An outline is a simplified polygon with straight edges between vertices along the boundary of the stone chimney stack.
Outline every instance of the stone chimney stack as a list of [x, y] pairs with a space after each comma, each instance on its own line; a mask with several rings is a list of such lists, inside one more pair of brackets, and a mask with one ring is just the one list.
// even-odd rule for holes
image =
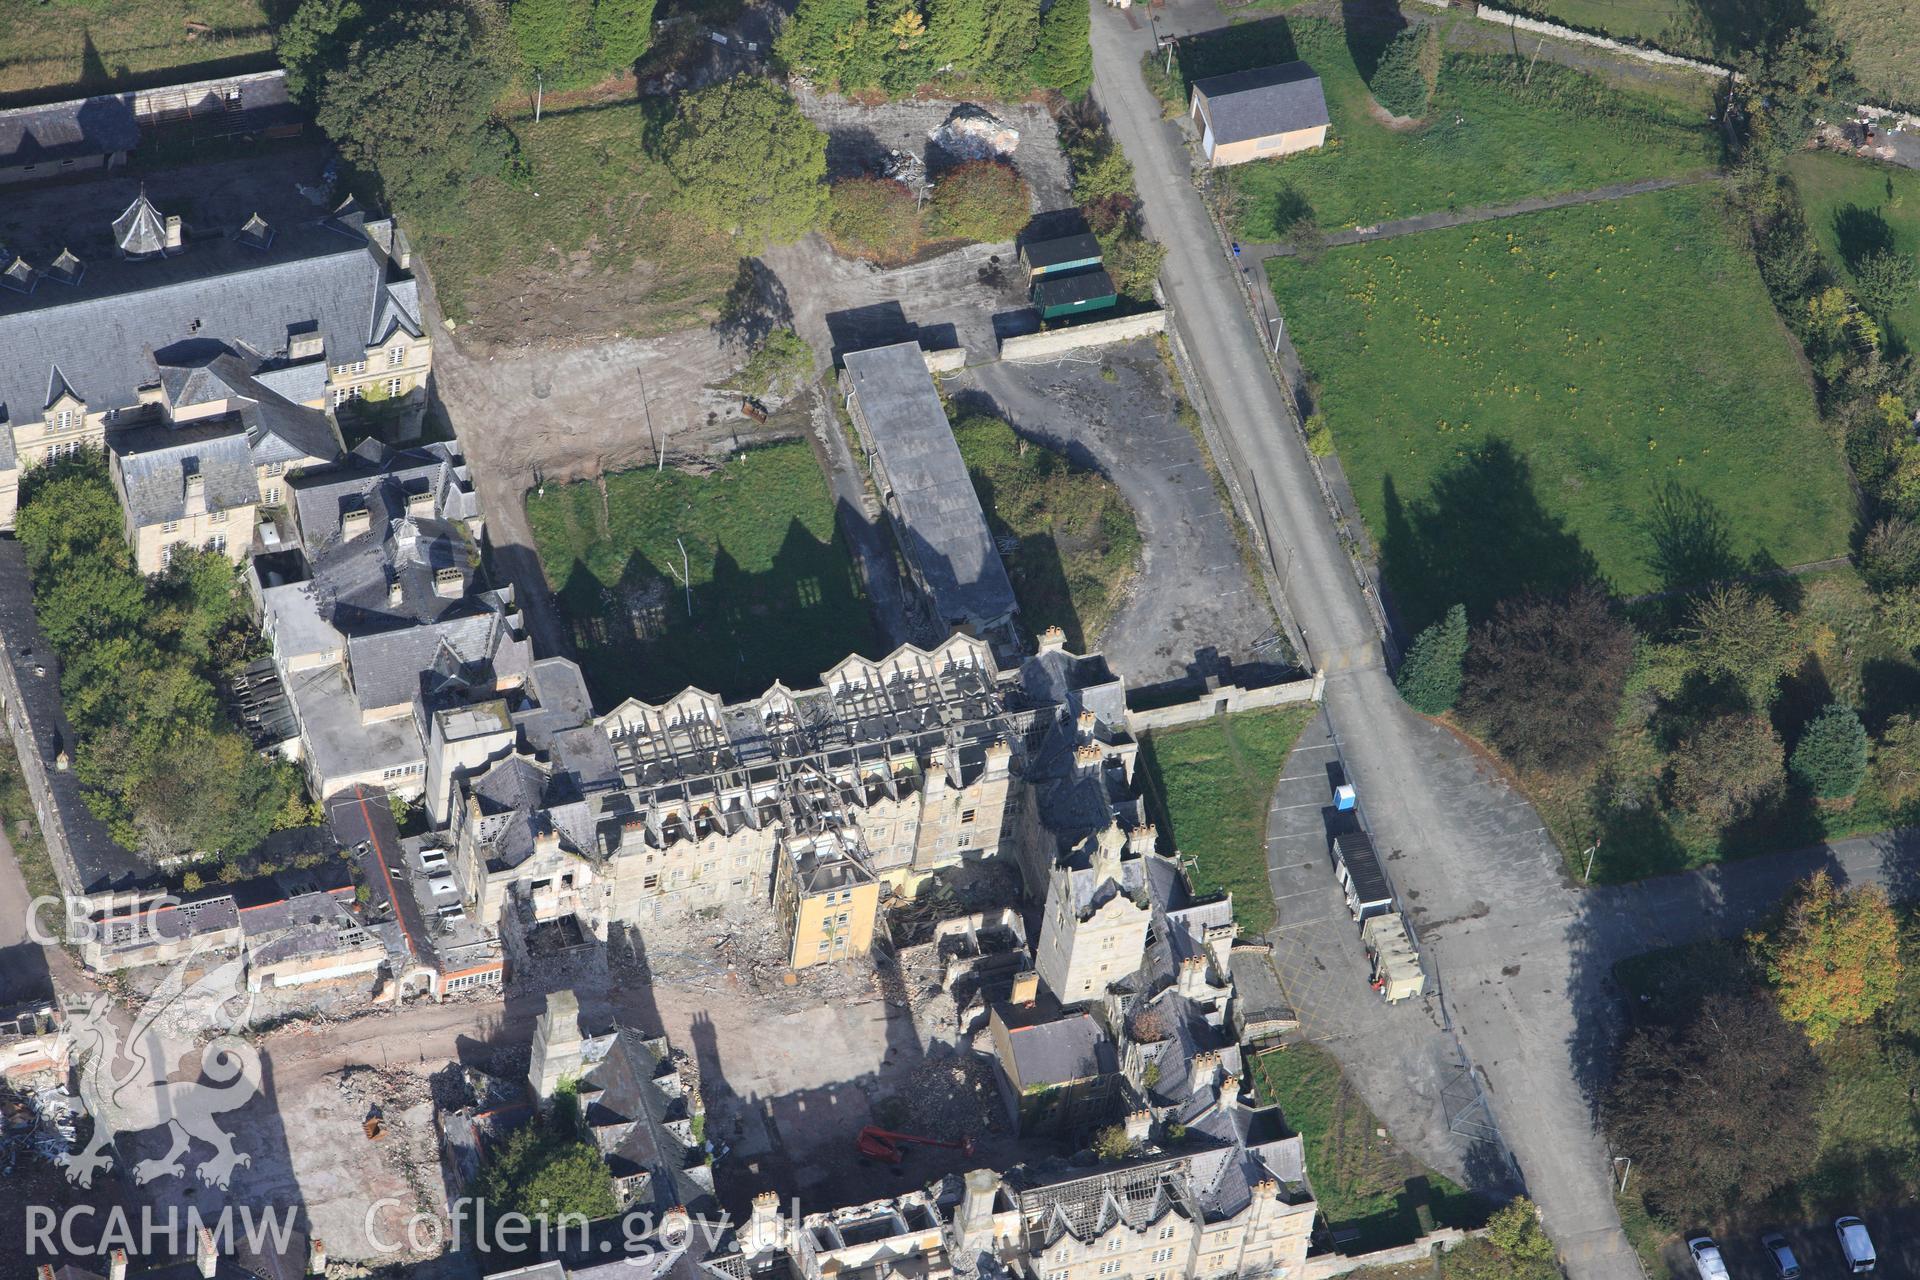
[[1084, 743], [1093, 741], [1097, 724], [1097, 719], [1094, 712], [1090, 710], [1082, 710], [1077, 717], [1076, 724], [1078, 741]]
[[1037, 972], [1028, 968], [1014, 975], [1009, 999], [1013, 1005], [1031, 1005], [1037, 1000], [1039, 979]]
[[1191, 956], [1182, 961], [1176, 980], [1178, 990], [1181, 995], [1190, 999], [1196, 999], [1204, 995], [1207, 987], [1206, 964], [1205, 958], [1200, 956]]
[[1126, 1138], [1134, 1144], [1144, 1144], [1151, 1137], [1152, 1113], [1147, 1108], [1127, 1113], [1124, 1119], [1124, 1130]]
[[55, 1268], [50, 1264], [43, 1263], [38, 1266], [36, 1270], [36, 1280], [55, 1280]]
[[1108, 880], [1119, 883], [1121, 878], [1121, 865], [1127, 842], [1124, 834], [1116, 824], [1112, 824], [1096, 835], [1092, 870], [1096, 886]]
[[537, 1105], [544, 1109], [561, 1083], [579, 1072], [584, 1054], [584, 1038], [581, 1032], [578, 999], [571, 990], [562, 990], [548, 994], [546, 1011], [538, 1020], [530, 1063], [529, 1082]]
[[755, 1195], [745, 1238], [745, 1251], [750, 1257], [761, 1255], [781, 1249], [785, 1242], [785, 1225], [780, 1211], [778, 1194], [770, 1191]]
[[994, 1237], [994, 1218], [1000, 1175], [989, 1169], [975, 1169], [965, 1174], [963, 1196], [958, 1215], [959, 1239], [960, 1247], [956, 1252], [967, 1254], [991, 1248]]
[[205, 1280], [214, 1280], [218, 1269], [219, 1257], [212, 1232], [203, 1225], [198, 1228], [196, 1241], [195, 1260], [199, 1275]]
[[123, 1248], [115, 1247], [109, 1257], [108, 1280], [126, 1280], [128, 1265], [127, 1255]]
[[1204, 1051], [1192, 1057], [1190, 1065], [1190, 1088], [1192, 1092], [1198, 1093], [1212, 1088], [1216, 1081], [1220, 1065], [1218, 1052]]
[[997, 739], [992, 743], [985, 750], [985, 777], [996, 778], [1004, 776], [1009, 770], [1012, 752], [1012, 748], [1005, 739]]
[[1132, 829], [1128, 834], [1129, 847], [1132, 852], [1143, 855], [1154, 852], [1157, 844], [1157, 827], [1150, 822]]
[[307, 1270], [308, 1276], [324, 1276], [327, 1268], [327, 1252], [323, 1241], [316, 1237], [310, 1240]]
[[1065, 633], [1059, 626], [1050, 626], [1038, 636], [1037, 646], [1039, 654], [1044, 654], [1063, 651], [1065, 647]]

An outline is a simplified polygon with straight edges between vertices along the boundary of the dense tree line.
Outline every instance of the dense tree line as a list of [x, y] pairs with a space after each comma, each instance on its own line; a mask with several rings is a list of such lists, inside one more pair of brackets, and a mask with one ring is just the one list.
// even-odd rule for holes
[[300, 778], [290, 765], [266, 762], [224, 717], [214, 683], [215, 672], [244, 655], [252, 639], [245, 596], [232, 565], [222, 554], [180, 553], [164, 574], [150, 581], [137, 570], [122, 533], [122, 510], [97, 452], [37, 468], [24, 481], [16, 533], [27, 555], [36, 613], [62, 664], [61, 691], [74, 732], [73, 763], [90, 807], [122, 844], [156, 857], [199, 851], [236, 859], [254, 849], [272, 830], [310, 820]]
[[1034, 88], [1052, 88], [1078, 97], [1092, 79], [1088, 4], [1083, 0], [1056, 0], [1043, 11], [1041, 0], [802, 0], [775, 43], [775, 53], [785, 67], [830, 88], [906, 93], [935, 80], [977, 83], [1007, 98]]

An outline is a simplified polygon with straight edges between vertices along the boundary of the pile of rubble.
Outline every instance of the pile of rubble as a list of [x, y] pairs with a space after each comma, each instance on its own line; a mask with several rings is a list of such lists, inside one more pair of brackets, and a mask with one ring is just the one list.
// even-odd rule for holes
[[881, 994], [874, 964], [864, 958], [794, 971], [788, 967], [787, 934], [769, 910], [758, 905], [735, 904], [676, 920], [649, 922], [610, 947], [610, 975], [615, 986], [631, 981], [718, 994], [743, 994], [782, 1008], [809, 1008], [825, 1003], [858, 1002]]
[[17, 1088], [0, 1083], [0, 1171], [11, 1176], [21, 1156], [32, 1156], [48, 1162], [57, 1162], [74, 1149], [81, 1103], [68, 1093], [64, 1085], [56, 1082], [36, 1089]]
[[898, 1097], [905, 1105], [903, 1128], [910, 1132], [950, 1141], [1006, 1131], [1008, 1127], [990, 1063], [983, 1057], [965, 1052], [922, 1060], [901, 1085]]
[[1004, 159], [1014, 152], [1020, 141], [1020, 132], [978, 106], [964, 103], [954, 108], [944, 123], [929, 131], [928, 139], [946, 155], [957, 161]]

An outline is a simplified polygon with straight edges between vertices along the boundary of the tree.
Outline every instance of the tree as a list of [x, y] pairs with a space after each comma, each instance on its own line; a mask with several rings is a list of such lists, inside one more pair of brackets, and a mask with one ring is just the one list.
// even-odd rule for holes
[[296, 98], [308, 101], [320, 75], [343, 62], [347, 36], [342, 34], [356, 28], [365, 16], [359, 0], [303, 0], [273, 33], [276, 56], [286, 69], [288, 92]]
[[1869, 254], [1856, 265], [1852, 273], [1855, 294], [1869, 311], [1883, 319], [1901, 308], [1911, 299], [1920, 280], [1920, 269], [1913, 256], [1888, 249], [1881, 249]]
[[1416, 639], [1396, 678], [1396, 686], [1403, 699], [1417, 711], [1429, 715], [1439, 715], [1453, 708], [1459, 698], [1469, 640], [1469, 632], [1464, 605], [1455, 603], [1442, 620], [1427, 627]]
[[1896, 809], [1903, 809], [1920, 796], [1920, 721], [1902, 713], [1889, 719], [1872, 754], [1872, 767], [1880, 788], [1888, 804]]
[[1863, 540], [1860, 556], [1860, 568], [1867, 585], [1876, 592], [1884, 592], [1920, 583], [1920, 527], [1904, 517], [1895, 515], [1878, 521]]
[[1031, 218], [1031, 199], [1027, 186], [1011, 165], [989, 160], [964, 162], [943, 173], [926, 210], [928, 230], [932, 236], [990, 243], [1013, 239]]
[[902, 184], [885, 178], [854, 177], [832, 184], [826, 206], [824, 233], [835, 249], [844, 254], [887, 264], [908, 260], [922, 245], [922, 214], [914, 195]]
[[564, 1107], [556, 1115], [523, 1126], [512, 1133], [481, 1170], [474, 1198], [484, 1203], [487, 1217], [495, 1220], [507, 1213], [522, 1213], [552, 1226], [560, 1215], [580, 1214], [593, 1221], [619, 1211], [608, 1168], [598, 1148], [571, 1131]]
[[462, 8], [404, 8], [386, 16], [352, 40], [338, 69], [322, 69], [318, 87], [315, 119], [349, 162], [365, 173], [376, 174], [387, 199], [400, 204], [441, 196], [471, 160], [474, 142], [503, 83], [490, 38], [475, 15]]
[[1836, 703], [1828, 706], [1807, 726], [1790, 759], [1790, 771], [1821, 799], [1836, 800], [1852, 796], [1865, 777], [1868, 760], [1868, 738], [1857, 714], [1848, 706]]
[[513, 0], [509, 13], [509, 23], [521, 64], [528, 72], [543, 72], [552, 77], [573, 67], [583, 59], [593, 9], [592, 0]]
[[1128, 1135], [1123, 1125], [1114, 1124], [1102, 1128], [1095, 1133], [1092, 1144], [1095, 1155], [1103, 1162], [1111, 1162], [1124, 1159], [1133, 1154], [1138, 1145]]
[[826, 199], [826, 136], [801, 114], [790, 94], [760, 78], [743, 75], [681, 97], [677, 114], [666, 129], [664, 160], [677, 181], [681, 203], [710, 226], [735, 233], [751, 243], [795, 240], [816, 226]]
[[1727, 678], [1740, 687], [1754, 711], [1765, 711], [1772, 703], [1780, 680], [1798, 666], [1805, 654], [1794, 621], [1772, 599], [1738, 584], [1717, 586], [1694, 604], [1686, 634], [1700, 668], [1711, 675]]
[[592, 37], [597, 46], [598, 64], [605, 70], [624, 72], [632, 68], [651, 48], [656, 0], [595, 0], [592, 19]]
[[1778, 929], [1748, 936], [1775, 989], [1781, 1015], [1804, 1026], [1807, 1040], [1816, 1045], [1829, 1040], [1842, 1026], [1862, 1024], [1892, 1000], [1897, 992], [1901, 971], [1898, 922], [1884, 891], [1876, 886], [1862, 886], [1842, 891], [1824, 870], [1813, 875], [1789, 901]]
[[1603, 590], [1589, 583], [1557, 598], [1532, 594], [1499, 603], [1492, 618], [1474, 634], [1465, 666], [1460, 706], [1465, 718], [1514, 763], [1526, 768], [1568, 770], [1585, 765], [1597, 755], [1616, 714], [1634, 643], [1632, 632], [1616, 617]]
[[837, 85], [848, 63], [854, 43], [867, 30], [868, 0], [801, 0], [796, 10], [786, 22], [773, 46], [775, 55], [781, 65], [831, 86]]
[[1680, 1026], [1646, 1025], [1628, 1035], [1604, 1101], [1605, 1126], [1613, 1150], [1634, 1155], [1636, 1175], [1648, 1204], [1671, 1218], [1705, 1222], [1741, 1205], [1757, 1204], [1804, 1172], [1806, 1153], [1816, 1147], [1820, 1069], [1807, 1044], [1764, 995], [1752, 990], [1709, 996], [1691, 1018]]
[[1553, 1243], [1541, 1229], [1538, 1211], [1532, 1201], [1520, 1196], [1494, 1213], [1487, 1222], [1487, 1240], [1503, 1253], [1518, 1261], [1535, 1263], [1552, 1261], [1556, 1253]]
[[1055, 0], [1041, 19], [1039, 39], [1029, 63], [1029, 75], [1036, 84], [1057, 89], [1069, 98], [1082, 98], [1091, 86], [1093, 73], [1090, 40], [1090, 5], [1083, 0]]
[[1688, 736], [1672, 758], [1674, 797], [1683, 808], [1723, 825], [1763, 805], [1778, 793], [1784, 781], [1781, 739], [1764, 716], [1748, 713], [1729, 713], [1712, 718]]
[[978, 73], [1004, 91], [1010, 91], [1020, 86], [1029, 60], [1039, 42], [1041, 25], [1040, 0], [991, 0], [984, 8], [985, 24], [976, 66]]

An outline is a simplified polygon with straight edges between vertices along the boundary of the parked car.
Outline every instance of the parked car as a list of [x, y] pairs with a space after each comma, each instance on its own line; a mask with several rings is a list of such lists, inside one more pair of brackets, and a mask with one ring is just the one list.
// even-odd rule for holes
[[1779, 1280], [1799, 1280], [1801, 1269], [1788, 1241], [1778, 1232], [1763, 1234], [1760, 1243], [1773, 1263]]
[[1701, 1280], [1728, 1280], [1728, 1271], [1719, 1247], [1710, 1236], [1700, 1236], [1687, 1240], [1687, 1247]]
[[429, 881], [432, 892], [435, 896], [457, 894], [458, 886], [453, 875], [449, 872], [430, 877]]
[[447, 866], [448, 860], [445, 850], [435, 847], [430, 847], [422, 850], [419, 855], [422, 866], [430, 870]]
[[1859, 1273], [1873, 1271], [1877, 1264], [1877, 1256], [1865, 1223], [1858, 1216], [1846, 1215], [1836, 1219], [1834, 1223], [1837, 1239], [1850, 1272]]

